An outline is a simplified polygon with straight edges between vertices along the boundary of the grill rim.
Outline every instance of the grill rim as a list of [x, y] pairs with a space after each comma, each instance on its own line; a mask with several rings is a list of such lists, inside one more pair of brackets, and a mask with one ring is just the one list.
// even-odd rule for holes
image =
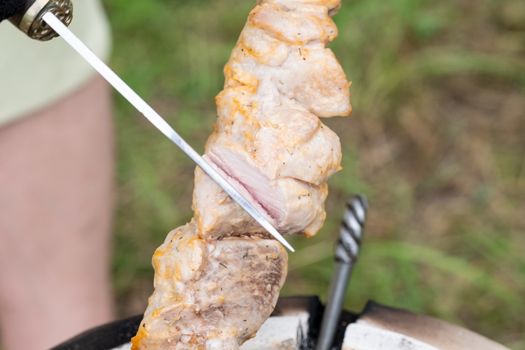
[[[142, 319], [142, 314], [101, 325], [85, 331], [62, 343], [49, 350], [110, 350], [129, 343], [130, 339], [135, 335]], [[315, 343], [318, 336], [320, 326], [324, 307], [317, 296], [292, 296], [288, 297], [280, 297], [272, 315], [273, 316], [283, 315], [292, 310], [303, 310], [309, 313], [310, 317], [308, 323], [309, 328], [307, 337], [308, 343], [304, 345], [304, 350], [314, 349]], [[344, 310], [339, 321], [339, 326], [334, 341], [335, 348], [340, 348], [342, 343], [346, 326], [357, 318], [357, 315]]]

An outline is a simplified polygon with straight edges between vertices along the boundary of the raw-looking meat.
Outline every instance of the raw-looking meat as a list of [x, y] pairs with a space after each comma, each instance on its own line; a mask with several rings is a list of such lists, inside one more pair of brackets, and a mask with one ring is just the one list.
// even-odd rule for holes
[[[328, 193], [327, 178], [340, 169], [341, 148], [338, 136], [321, 122], [320, 117], [348, 116], [351, 112], [349, 82], [331, 50], [324, 46], [337, 36], [337, 29], [331, 17], [340, 6], [340, 0], [260, 0], [252, 11], [228, 62], [225, 67], [225, 86], [216, 99], [218, 114], [216, 125], [206, 145], [204, 157], [258, 208], [282, 234], [315, 235], [325, 220], [324, 203]], [[254, 335], [273, 310], [286, 275], [287, 254], [277, 242], [269, 238], [264, 229], [229, 198], [221, 188], [197, 167], [193, 197], [194, 220], [190, 223], [171, 232], [152, 258], [155, 271], [155, 288], [139, 330], [132, 342], [134, 350], [187, 349], [238, 349], [241, 344]]]

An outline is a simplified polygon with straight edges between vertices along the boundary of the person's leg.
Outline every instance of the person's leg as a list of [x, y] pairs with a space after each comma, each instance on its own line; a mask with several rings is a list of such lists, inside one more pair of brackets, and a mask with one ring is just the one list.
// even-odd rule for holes
[[59, 102], [33, 115], [0, 129], [0, 323], [5, 350], [46, 349], [88, 328], [110, 320], [113, 314], [110, 289], [110, 226], [112, 210], [113, 170], [113, 140], [109, 89], [100, 79], [96, 78]]

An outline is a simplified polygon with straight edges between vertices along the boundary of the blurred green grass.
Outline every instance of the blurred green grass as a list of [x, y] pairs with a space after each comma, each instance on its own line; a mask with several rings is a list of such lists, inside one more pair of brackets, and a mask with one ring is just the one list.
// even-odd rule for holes
[[[525, 235], [525, 3], [520, 0], [445, 0], [438, 2], [422, 0], [346, 0], [335, 18], [341, 33], [332, 46], [352, 83], [353, 117], [326, 121], [339, 134], [344, 148], [343, 170], [332, 178], [327, 221], [322, 231], [312, 239], [296, 238], [292, 241], [299, 251], [290, 256], [290, 272], [283, 294], [317, 294], [325, 297], [333, 268], [332, 255], [343, 203], [354, 192], [367, 194], [371, 207], [364, 246], [347, 295], [346, 306], [357, 311], [370, 299], [439, 317], [478, 331], [515, 349], [525, 349]], [[223, 82], [222, 69], [254, 1], [154, 0], [147, 1], [105, 0], [114, 32], [113, 67], [148, 100], [200, 151], [215, 119], [214, 96], [220, 91]], [[121, 315], [142, 312], [152, 286], [151, 254], [169, 230], [190, 219], [193, 166], [177, 149], [143, 121], [125, 102], [116, 97], [119, 197], [116, 225], [114, 268], [115, 290]]]

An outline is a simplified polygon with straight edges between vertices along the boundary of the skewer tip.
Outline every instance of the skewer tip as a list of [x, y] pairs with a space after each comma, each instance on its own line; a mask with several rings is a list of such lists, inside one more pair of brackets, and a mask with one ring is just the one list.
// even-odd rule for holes
[[275, 239], [276, 239], [286, 248], [291, 252], [295, 252], [295, 250], [286, 240], [276, 229], [272, 227], [272, 230], [269, 230], [269, 231]]

